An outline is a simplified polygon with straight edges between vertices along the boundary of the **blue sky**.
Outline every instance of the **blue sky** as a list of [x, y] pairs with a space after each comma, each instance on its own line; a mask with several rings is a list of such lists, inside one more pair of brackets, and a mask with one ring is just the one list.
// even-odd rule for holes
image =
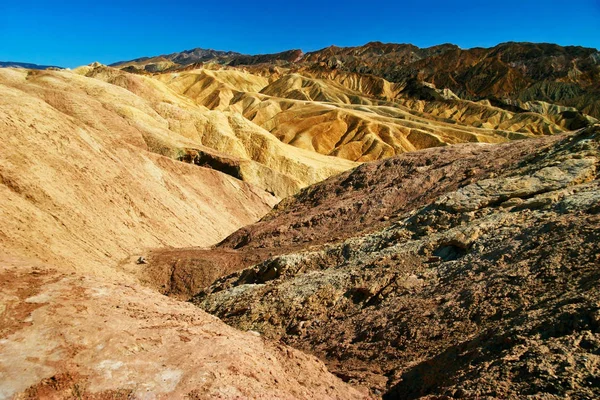
[[415, 44], [422, 47], [451, 42], [465, 48], [480, 46], [488, 47], [506, 41], [552, 42], [564, 45], [577, 45], [600, 48], [600, 0], [544, 1], [511, 0], [497, 1], [402, 1], [354, 0], [338, 1], [292, 0], [259, 2], [233, 0], [189, 1], [169, 0], [123, 1], [97, 0], [92, 2], [66, 0], [40, 1], [0, 0], [0, 61], [17, 61], [73, 67], [97, 61], [108, 64], [116, 61], [174, 52], [197, 47], [236, 51], [249, 54], [271, 53], [296, 48], [306, 51], [316, 50], [330, 45], [353, 46], [375, 41]]

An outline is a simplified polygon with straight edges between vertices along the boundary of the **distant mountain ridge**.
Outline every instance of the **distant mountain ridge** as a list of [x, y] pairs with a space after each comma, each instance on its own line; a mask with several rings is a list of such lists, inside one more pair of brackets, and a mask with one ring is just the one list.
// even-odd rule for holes
[[17, 68], [34, 69], [43, 70], [51, 68], [63, 69], [62, 67], [54, 66], [41, 65], [30, 63], [15, 62], [9, 61], [6, 62], [0, 61], [0, 68]]
[[142, 66], [145, 71], [150, 72], [160, 72], [190, 66], [194, 64], [211, 63], [234, 66], [245, 65], [253, 65], [265, 63], [291, 63], [300, 61], [304, 53], [300, 50], [296, 49], [273, 54], [251, 55], [247, 55], [230, 51], [220, 51], [209, 49], [196, 48], [189, 50], [163, 55], [139, 58], [127, 61], [120, 61], [109, 65], [118, 68], [128, 68]]
[[506, 42], [490, 48], [478, 48], [464, 49], [452, 44], [443, 44], [422, 49], [410, 44], [396, 44], [371, 42], [362, 46], [350, 47], [331, 46], [314, 52], [304, 53], [300, 50], [292, 50], [274, 54], [260, 55], [243, 55], [238, 53], [196, 49], [164, 56], [147, 58], [112, 64], [116, 67], [127, 68], [129, 72], [155, 73], [188, 69], [202, 63], [215, 63], [231, 67], [260, 65], [283, 66], [292, 69], [309, 68], [323, 72], [338, 71], [381, 77], [393, 83], [408, 85], [412, 82], [421, 82], [434, 85], [437, 89], [449, 89], [463, 99], [472, 100], [487, 100], [508, 99], [514, 101], [542, 101], [575, 108], [596, 118], [600, 117], [600, 53], [597, 49], [544, 43]]
[[117, 66], [130, 63], [150, 61], [158, 59], [163, 59], [172, 61], [181, 65], [186, 65], [197, 62], [202, 62], [220, 60], [224, 60], [237, 56], [242, 56], [242, 54], [230, 51], [221, 51], [209, 49], [195, 48], [194, 49], [162, 55], [156, 56], [143, 57], [127, 61], [120, 61], [109, 65], [112, 66]]

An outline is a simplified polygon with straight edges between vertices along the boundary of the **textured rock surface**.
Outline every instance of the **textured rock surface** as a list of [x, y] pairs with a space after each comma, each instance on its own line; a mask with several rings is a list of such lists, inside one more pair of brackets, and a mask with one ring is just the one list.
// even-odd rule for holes
[[[195, 303], [240, 329], [253, 330], [319, 356], [337, 375], [351, 382], [368, 384], [374, 392], [388, 398], [410, 399], [428, 396], [511, 398], [532, 395], [548, 398], [597, 398], [600, 355], [600, 294], [597, 283], [599, 279], [600, 186], [597, 177], [600, 141], [600, 127], [593, 127], [572, 135], [534, 142], [518, 142], [476, 157], [480, 163], [499, 162], [500, 153], [507, 158], [490, 171], [476, 172], [480, 165], [466, 163], [455, 146], [454, 174], [445, 174], [436, 193], [429, 193], [426, 186], [412, 190], [392, 185], [385, 187], [388, 192], [408, 190], [416, 199], [401, 206], [398, 215], [384, 216], [365, 233], [334, 243], [306, 247], [304, 251], [267, 258], [251, 267], [220, 279], [193, 299]], [[379, 201], [385, 209], [379, 169], [389, 168], [393, 177], [393, 159], [375, 164], [364, 165], [355, 171], [300, 193], [289, 205], [283, 204], [265, 220], [232, 237], [251, 237], [243, 246], [284, 247], [269, 235], [252, 235], [274, 220], [284, 223], [295, 211], [328, 203], [327, 196], [335, 182], [341, 204], [346, 193], [353, 191], [355, 202], [361, 199], [352, 185], [341, 185], [360, 170], [372, 191], [363, 200]], [[333, 236], [338, 216], [332, 207], [332, 218], [321, 208], [322, 219], [309, 230], [297, 232], [301, 239], [319, 230]], [[418, 153], [427, 167], [412, 175], [414, 182], [426, 177], [435, 180], [435, 157], [429, 151]]]
[[211, 249], [161, 249], [150, 252], [150, 264], [140, 271], [143, 280], [163, 293], [184, 298], [198, 291], [218, 277], [262, 261], [271, 256], [303, 250], [326, 243], [337, 242], [361, 233], [373, 232], [399, 219], [402, 214], [412, 209], [425, 206], [445, 193], [454, 191], [469, 183], [488, 178], [498, 171], [528, 160], [538, 152], [546, 149], [562, 137], [555, 136], [537, 140], [519, 141], [497, 146], [478, 144], [469, 144], [423, 150], [419, 152], [409, 153], [377, 163], [366, 163], [355, 169], [308, 188], [280, 203], [258, 223], [242, 228]]
[[306, 55], [303, 60], [324, 63], [329, 66], [348, 71], [373, 74], [394, 82], [403, 82], [414, 80], [431, 83], [440, 88], [448, 88], [463, 98], [477, 99], [488, 97], [506, 97], [524, 100], [540, 100], [570, 106], [576, 106], [581, 111], [596, 117], [600, 116], [598, 107], [599, 95], [597, 83], [600, 72], [600, 65], [597, 60], [598, 49], [571, 46], [563, 47], [552, 44], [514, 43], [503, 43], [491, 48], [476, 48], [464, 50], [452, 45], [444, 45], [423, 49], [410, 45], [386, 44], [375, 42], [364, 46], [344, 48], [331, 47]]
[[328, 372], [323, 363], [310, 356], [264, 339], [257, 334], [240, 332], [191, 305], [168, 299], [151, 290], [141, 287], [125, 277], [116, 281], [81, 275], [60, 273], [57, 269], [35, 263], [3, 258], [0, 262], [0, 377], [0, 398], [31, 399], [133, 399], [151, 398], [236, 399], [245, 398], [268, 399], [363, 399], [367, 396], [348, 386]]
[[[409, 45], [385, 44], [374, 42], [364, 46], [344, 48], [332, 47], [306, 54], [294, 51], [264, 56], [245, 56], [197, 50], [203, 63], [193, 63], [194, 51], [181, 53], [183, 61], [155, 71], [152, 76], [179, 93], [210, 109], [239, 113], [283, 142], [299, 148], [360, 162], [371, 161], [425, 148], [465, 142], [497, 143], [539, 135], [549, 135], [581, 128], [597, 122], [600, 93], [596, 83], [600, 73], [595, 49], [524, 43], [505, 43], [492, 48], [463, 50], [451, 44], [422, 49]], [[148, 69], [154, 59], [144, 59], [117, 66], [129, 71], [143, 73], [135, 66]], [[175, 54], [166, 57], [172, 59], [179, 57]]]
[[279, 68], [275, 71], [253, 68], [248, 72], [229, 68], [217, 69], [206, 68], [154, 75], [175, 91], [211, 109], [236, 112], [268, 131], [284, 143], [315, 152], [361, 162], [385, 158], [408, 151], [465, 142], [478, 142], [495, 143], [539, 135], [548, 135], [564, 131], [574, 124], [584, 126], [594, 120], [570, 109], [520, 103], [523, 108], [529, 106], [531, 111], [511, 105], [516, 111], [509, 111], [489, 103], [461, 100], [452, 94], [423, 84], [393, 84], [380, 78], [336, 71], [335, 73], [313, 68]]

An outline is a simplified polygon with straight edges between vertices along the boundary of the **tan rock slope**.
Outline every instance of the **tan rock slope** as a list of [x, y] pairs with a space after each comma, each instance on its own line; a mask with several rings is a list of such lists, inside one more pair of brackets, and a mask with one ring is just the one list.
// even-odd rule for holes
[[[69, 72], [0, 69], [0, 292], [0, 399], [41, 399], [222, 398], [343, 399], [368, 397], [329, 373], [318, 359], [266, 340], [256, 334], [239, 332], [195, 307], [171, 300], [141, 285], [129, 271], [135, 268], [131, 262], [149, 248], [167, 246], [211, 245], [239, 227], [259, 219], [278, 199], [234, 175], [247, 172], [241, 165], [258, 165], [272, 174], [257, 175], [277, 185], [283, 174], [248, 157], [242, 159], [204, 146], [196, 136], [213, 129], [208, 138], [225, 140], [229, 131], [231, 148], [251, 153], [278, 168], [296, 168], [303, 173], [276, 188], [296, 191], [305, 179], [323, 179], [318, 173], [337, 170], [326, 163], [327, 158], [287, 146], [239, 116], [204, 109], [153, 81], [92, 66], [86, 72], [98, 70], [122, 86]], [[273, 153], [260, 155], [259, 146]]]
[[[238, 227], [260, 218], [277, 200], [261, 190], [220, 172], [179, 162], [152, 151], [153, 139], [169, 134], [154, 111], [145, 102], [124, 89], [67, 72], [42, 72], [2, 69], [0, 73], [0, 179], [2, 192], [0, 242], [4, 252], [15, 255], [22, 254], [47, 262], [69, 265], [79, 269], [103, 271], [106, 265], [114, 265], [133, 254], [155, 246], [210, 245]], [[186, 145], [182, 136], [164, 138]]]

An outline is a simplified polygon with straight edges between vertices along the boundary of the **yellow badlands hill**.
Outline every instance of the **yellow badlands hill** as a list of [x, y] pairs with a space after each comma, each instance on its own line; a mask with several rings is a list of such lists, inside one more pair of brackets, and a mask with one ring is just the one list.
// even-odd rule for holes
[[532, 111], [517, 113], [493, 106], [487, 101], [475, 102], [460, 99], [450, 91], [437, 89], [433, 85], [421, 84], [418, 89], [426, 95], [433, 94], [437, 100], [419, 100], [418, 96], [406, 96], [404, 91], [417, 90], [373, 76], [339, 72], [323, 72], [312, 69], [287, 70], [283, 68], [249, 67], [245, 69], [221, 68], [211, 65], [201, 69], [158, 74], [153, 76], [175, 91], [210, 109], [236, 112], [268, 131], [283, 142], [306, 150], [360, 162], [374, 160], [424, 148], [464, 142], [494, 143], [567, 131], [570, 120], [561, 114], [566, 109], [528, 103], [521, 106]]
[[27, 255], [46, 262], [65, 264], [81, 269], [102, 271], [103, 266], [116, 264], [125, 257], [149, 247], [192, 245], [210, 245], [240, 226], [259, 219], [277, 200], [258, 188], [216, 171], [183, 163], [153, 152], [153, 146], [161, 140], [175, 148], [193, 144], [180, 135], [173, 136], [167, 125], [146, 101], [119, 87], [67, 72], [37, 72], [22, 70], [0, 69], [0, 188], [2, 200], [0, 207], [0, 245], [5, 253]]
[[[229, 158], [238, 171], [237, 177], [262, 188], [281, 198], [295, 193], [301, 188], [320, 181], [332, 175], [356, 166], [357, 164], [336, 158], [328, 157], [284, 145], [271, 134], [245, 118], [237, 112], [216, 110], [211, 110], [193, 100], [214, 96], [228, 96], [229, 91], [234, 83], [249, 90], [253, 84], [242, 84], [242, 79], [229, 78], [222, 84], [216, 84], [213, 75], [208, 71], [202, 71], [197, 78], [195, 73], [184, 74], [185, 85], [180, 82], [173, 84], [174, 88], [190, 95], [194, 93], [194, 99], [177, 93], [159, 80], [130, 74], [104, 66], [94, 67], [83, 67], [75, 72], [122, 87], [136, 95], [138, 101], [144, 101], [152, 111], [140, 117], [133, 115], [128, 116], [137, 124], [140, 119], [145, 121], [147, 125], [157, 125], [166, 132], [153, 136], [150, 140], [157, 151], [168, 154], [172, 157], [181, 157], [182, 149], [198, 150], [202, 145], [220, 153], [220, 157]], [[187, 140], [185, 146], [172, 140], [176, 137]], [[202, 97], [202, 85], [207, 85], [207, 97]], [[193, 88], [195, 79], [201, 79], [201, 87]], [[255, 77], [263, 84], [262, 78]]]
[[[68, 72], [49, 71], [45, 72], [5, 69], [0, 70], [0, 178], [3, 201], [0, 210], [3, 223], [0, 229], [0, 242], [5, 250], [21, 251], [46, 261], [67, 261], [73, 265], [85, 255], [83, 265], [94, 266], [109, 259], [115, 262], [140, 249], [159, 246], [209, 245], [219, 240], [238, 227], [260, 218], [277, 200], [264, 190], [281, 197], [294, 193], [300, 188], [356, 165], [348, 161], [324, 156], [284, 144], [267, 132], [234, 112], [211, 111], [172, 91], [156, 80], [100, 67], [88, 70], [105, 81]], [[223, 170], [233, 176], [177, 161], [183, 160]]]
[[[155, 247], [210, 246], [242, 226], [256, 221], [278, 201], [275, 197], [258, 187], [219, 171], [179, 161], [178, 154], [202, 153], [214, 166], [226, 169], [237, 162], [247, 180], [259, 179], [285, 194], [352, 165], [286, 145], [239, 115], [210, 111], [166, 89], [159, 81], [116, 73], [111, 77], [118, 85], [73, 73], [0, 69], [0, 316], [0, 399], [84, 398], [89, 399], [164, 398], [361, 399], [368, 397], [329, 373], [321, 361], [300, 352], [265, 340], [256, 333], [238, 331], [189, 304], [177, 302], [143, 286], [129, 273], [136, 257]], [[201, 144], [214, 142], [238, 156], [229, 156]]]
[[[295, 194], [302, 188], [369, 161], [417, 149], [466, 142], [498, 142], [563, 131], [569, 125], [563, 109], [539, 103], [519, 104], [529, 112], [513, 113], [484, 102], [461, 101], [452, 92], [431, 87], [408, 88], [377, 78], [348, 73], [260, 67], [243, 69], [206, 68], [141, 76], [97, 64], [70, 71], [0, 70], [0, 336], [0, 398], [207, 398], [356, 399], [368, 397], [330, 374], [322, 363], [312, 357], [266, 340], [256, 333], [236, 331], [191, 305], [179, 303], [141, 285], [138, 278], [147, 266], [134, 260], [156, 247], [208, 247], [265, 215], [280, 199]], [[404, 95], [408, 89], [434, 94], [434, 101]], [[178, 259], [170, 272], [173, 279]]]

